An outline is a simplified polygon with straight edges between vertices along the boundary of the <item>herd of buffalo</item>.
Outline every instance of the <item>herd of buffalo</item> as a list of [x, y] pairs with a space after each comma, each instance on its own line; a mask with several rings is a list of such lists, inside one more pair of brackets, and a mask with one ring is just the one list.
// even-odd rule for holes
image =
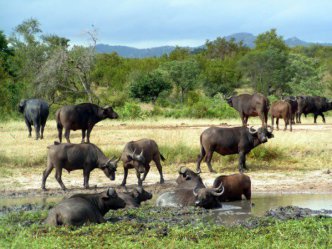
[[[246, 155], [254, 148], [262, 143], [266, 143], [273, 135], [274, 118], [276, 118], [277, 129], [279, 129], [279, 119], [284, 118], [286, 131], [288, 124], [292, 132], [292, 124], [301, 123], [301, 115], [314, 114], [315, 124], [318, 115], [322, 116], [324, 124], [325, 118], [323, 113], [332, 109], [332, 103], [323, 97], [301, 96], [289, 96], [274, 102], [270, 105], [269, 100], [262, 94], [256, 93], [254, 94], [243, 94], [226, 98], [227, 103], [239, 112], [243, 126], [231, 128], [211, 127], [202, 132], [200, 139], [200, 153], [197, 160], [196, 172], [184, 166], [180, 167], [176, 187], [173, 191], [163, 193], [157, 198], [156, 205], [177, 207], [190, 206], [197, 206], [207, 208], [216, 208], [221, 207], [221, 202], [228, 201], [241, 200], [243, 194], [247, 200], [251, 200], [251, 182], [249, 177], [243, 173], [246, 168]], [[150, 162], [154, 161], [160, 175], [160, 184], [164, 183], [161, 161], [165, 160], [154, 140], [146, 139], [128, 142], [119, 158], [114, 157], [110, 159], [95, 145], [90, 142], [90, 134], [95, 124], [107, 118], [114, 119], [118, 118], [118, 114], [110, 107], [103, 108], [90, 102], [76, 105], [64, 106], [56, 111], [56, 123], [59, 141], [48, 147], [47, 167], [44, 171], [42, 177], [42, 190], [46, 189], [46, 181], [51, 171], [55, 168], [55, 177], [62, 189], [67, 190], [61, 178], [63, 169], [70, 171], [82, 169], [84, 178], [84, 188], [89, 188], [89, 180], [90, 172], [96, 168], [101, 169], [110, 180], [114, 180], [118, 162], [122, 160], [124, 169], [124, 177], [121, 185], [125, 187], [129, 169], [135, 169], [139, 186], [130, 192], [118, 193], [112, 188], [97, 194], [76, 194], [62, 201], [51, 210], [45, 222], [51, 225], [80, 225], [91, 222], [98, 223], [105, 222], [104, 215], [111, 209], [138, 207], [142, 201], [151, 199], [152, 195], [143, 189], [142, 185], [150, 169]], [[223, 155], [239, 154], [239, 174], [217, 176], [212, 187], [205, 186], [199, 174], [201, 170], [200, 164], [204, 158], [210, 172], [214, 172], [211, 163], [213, 152]], [[47, 102], [39, 99], [21, 100], [18, 110], [23, 113], [30, 137], [33, 125], [36, 133], [36, 139], [43, 139], [44, 128], [49, 114], [49, 106]], [[70, 144], [70, 130], [82, 130], [82, 144]], [[247, 126], [249, 116], [259, 116], [263, 125], [257, 129]], [[267, 125], [269, 111], [271, 116], [272, 126]], [[62, 132], [65, 128], [64, 135], [68, 143], [62, 143]]]

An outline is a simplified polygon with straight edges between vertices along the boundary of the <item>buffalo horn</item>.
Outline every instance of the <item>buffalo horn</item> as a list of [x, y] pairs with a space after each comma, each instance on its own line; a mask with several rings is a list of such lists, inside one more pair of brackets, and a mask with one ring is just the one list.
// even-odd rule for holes
[[272, 128], [269, 124], [267, 127], [268, 132], [272, 133], [273, 131], [273, 126]]
[[197, 194], [196, 189], [198, 188], [194, 188], [193, 191], [194, 196], [198, 196], [198, 192]]
[[249, 129], [249, 133], [252, 134], [256, 134], [257, 132], [255, 129], [254, 130], [252, 125]]
[[109, 197], [110, 196], [112, 196], [116, 193], [115, 192], [114, 188], [109, 188], [107, 193]]
[[188, 169], [184, 166], [181, 166], [179, 170], [179, 174], [184, 174], [187, 170]]
[[[215, 196], [221, 196], [224, 192], [224, 187], [222, 183], [218, 186], [220, 187], [214, 188], [212, 189], [211, 193]], [[216, 192], [219, 191], [222, 189], [222, 191], [220, 192]]]

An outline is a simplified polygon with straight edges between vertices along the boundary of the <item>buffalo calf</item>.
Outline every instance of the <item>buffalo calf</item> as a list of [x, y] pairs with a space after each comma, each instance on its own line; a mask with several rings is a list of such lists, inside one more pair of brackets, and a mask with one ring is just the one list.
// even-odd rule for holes
[[141, 187], [137, 187], [128, 193], [120, 193], [118, 194], [120, 198], [124, 200], [126, 204], [126, 208], [136, 208], [140, 206], [141, 202], [149, 200], [152, 198], [152, 194], [148, 192]]
[[274, 118], [276, 118], [277, 131], [278, 129], [279, 131], [279, 119], [282, 118], [283, 118], [285, 123], [284, 130], [284, 131], [287, 130], [287, 126], [289, 123], [290, 129], [291, 132], [292, 130], [292, 124], [291, 120], [292, 116], [292, 108], [289, 102], [282, 100], [278, 100], [280, 101], [273, 102], [270, 110], [272, 127], [273, 129], [274, 125]]

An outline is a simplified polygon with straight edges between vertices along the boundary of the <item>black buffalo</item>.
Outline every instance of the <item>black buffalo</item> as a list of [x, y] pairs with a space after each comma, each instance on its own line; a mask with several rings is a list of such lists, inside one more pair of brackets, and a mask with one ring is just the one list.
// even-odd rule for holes
[[120, 198], [124, 200], [126, 204], [126, 208], [136, 208], [140, 206], [141, 202], [149, 200], [152, 198], [152, 194], [148, 192], [141, 187], [136, 187], [130, 192], [120, 193], [118, 194]]
[[100, 168], [110, 180], [115, 180], [115, 173], [117, 165], [119, 160], [107, 158], [104, 154], [96, 145], [92, 144], [60, 144], [56, 142], [54, 145], [48, 146], [49, 152], [48, 150], [47, 167], [43, 173], [42, 182], [42, 189], [45, 190], [46, 179], [54, 168], [56, 169], [55, 177], [58, 182], [63, 190], [67, 190], [61, 178], [62, 174], [62, 169], [66, 169], [68, 172], [81, 169], [83, 170], [84, 180], [84, 187], [89, 189], [89, 179], [91, 171], [96, 168]]
[[46, 224], [54, 226], [66, 225], [81, 226], [88, 223], [104, 223], [105, 221], [104, 216], [110, 209], [115, 210], [120, 208], [124, 208], [126, 205], [125, 201], [121, 199], [113, 188], [109, 188], [109, 189], [101, 193], [95, 194], [78, 194], [74, 195], [69, 198], [62, 201], [49, 211], [48, 216], [44, 222]]
[[34, 126], [36, 135], [36, 140], [41, 139], [43, 139], [44, 128], [49, 114], [49, 107], [48, 103], [43, 100], [39, 99], [30, 99], [26, 100], [22, 100], [19, 105], [19, 112], [23, 113], [24, 115], [25, 122], [29, 132], [29, 137], [31, 137], [32, 125]]
[[[128, 142], [125, 146], [121, 156], [121, 160], [123, 161], [124, 171], [124, 177], [121, 185], [124, 186], [126, 185], [126, 181], [128, 174], [128, 170], [134, 168], [138, 179], [138, 185], [141, 186], [147, 175], [150, 169], [150, 162], [154, 161], [159, 172], [160, 176], [160, 184], [164, 183], [164, 180], [162, 170], [162, 166], [160, 160], [166, 160], [161, 154], [158, 147], [157, 143], [153, 140], [149, 139], [140, 139], [142, 140]], [[143, 174], [143, 177], [140, 175]]]
[[325, 118], [323, 112], [327, 111], [332, 110], [332, 102], [329, 102], [326, 97], [312, 96], [298, 96], [296, 97], [298, 104], [297, 119], [297, 123], [301, 123], [301, 115], [304, 114], [305, 116], [310, 113], [314, 113], [314, 122], [315, 124], [318, 116], [319, 114], [322, 118], [324, 124], [325, 122]]
[[65, 127], [65, 137], [68, 143], [71, 143], [69, 138], [70, 134], [70, 130], [82, 130], [82, 144], [85, 140], [85, 134], [87, 138], [87, 143], [90, 143], [90, 134], [95, 124], [102, 120], [107, 118], [114, 119], [118, 118], [118, 114], [114, 111], [112, 107], [107, 107], [103, 108], [91, 103], [84, 103], [76, 105], [64, 106], [56, 111], [56, 119], [59, 141], [62, 142], [62, 131]]
[[273, 138], [272, 130], [270, 126], [266, 127], [262, 127], [256, 130], [251, 127], [250, 128], [244, 127], [224, 128], [216, 127], [211, 127], [205, 130], [200, 136], [201, 152], [198, 157], [197, 164], [197, 172], [201, 172], [200, 164], [204, 157], [208, 166], [210, 172], [215, 172], [212, 167], [211, 162], [213, 153], [216, 152], [222, 155], [239, 154], [239, 170], [241, 173], [245, 169], [247, 169], [246, 164], [246, 154], [250, 152], [254, 148], [259, 145], [268, 141], [268, 138]]
[[242, 122], [243, 126], [246, 126], [248, 122], [248, 117], [253, 116], [259, 116], [262, 122], [262, 127], [267, 126], [268, 113], [269, 109], [269, 101], [264, 95], [257, 93], [256, 93], [252, 95], [248, 94], [242, 94], [237, 96], [233, 96], [229, 98], [226, 99], [229, 105], [238, 111], [240, 115]]

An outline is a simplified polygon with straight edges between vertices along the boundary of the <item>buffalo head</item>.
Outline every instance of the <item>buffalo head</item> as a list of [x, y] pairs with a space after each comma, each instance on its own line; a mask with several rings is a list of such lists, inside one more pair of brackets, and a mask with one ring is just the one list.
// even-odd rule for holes
[[26, 103], [26, 101], [28, 100], [25, 99], [21, 100], [18, 107], [18, 111], [22, 113], [24, 112], [24, 110]]
[[272, 134], [273, 128], [271, 126], [263, 127], [261, 127], [257, 130], [254, 129], [252, 125], [248, 130], [249, 132], [252, 136], [257, 138], [260, 142], [260, 143], [264, 143], [268, 141], [268, 138], [272, 138], [275, 136]]
[[104, 172], [107, 177], [111, 180], [115, 180], [115, 173], [117, 168], [117, 164], [121, 158], [117, 159], [114, 156], [113, 158], [108, 160], [101, 168]]
[[197, 206], [207, 208], [211, 208], [216, 207], [221, 205], [218, 199], [218, 197], [222, 195], [224, 192], [224, 188], [222, 184], [222, 183], [216, 188], [195, 188], [193, 191], [194, 196], [196, 197], [195, 206]]
[[114, 111], [112, 107], [107, 106], [103, 108], [102, 109], [102, 116], [105, 118], [116, 119], [118, 118], [118, 114]]
[[140, 154], [135, 153], [136, 151], [135, 149], [134, 151], [129, 153], [127, 156], [127, 162], [131, 164], [136, 170], [139, 174], [141, 174], [145, 173], [146, 170], [145, 167], [146, 160], [145, 159], [143, 149]]
[[133, 197], [139, 200], [140, 202], [148, 200], [152, 198], [152, 194], [148, 192], [141, 187], [136, 187], [133, 191], [132, 193]]
[[233, 100], [232, 102], [233, 98], [232, 96], [230, 97], [225, 97], [226, 102], [232, 107], [233, 107]]
[[125, 201], [118, 196], [114, 188], [110, 188], [102, 193], [101, 194], [101, 205], [103, 208], [104, 209], [108, 211], [110, 209], [116, 210], [117, 209], [124, 208], [126, 205]]

